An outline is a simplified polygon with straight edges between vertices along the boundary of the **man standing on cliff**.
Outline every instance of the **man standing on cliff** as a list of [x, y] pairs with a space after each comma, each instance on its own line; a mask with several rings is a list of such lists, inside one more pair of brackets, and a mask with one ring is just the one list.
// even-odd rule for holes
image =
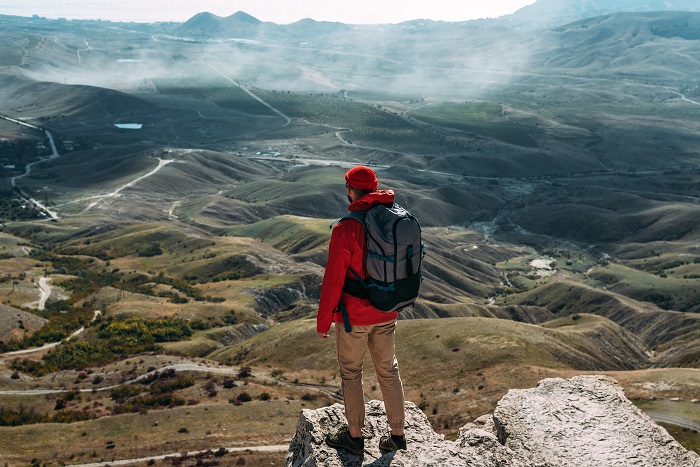
[[[327, 339], [331, 324], [335, 322], [336, 351], [339, 365], [348, 429], [327, 437], [326, 441], [329, 446], [344, 449], [361, 456], [364, 451], [364, 440], [361, 435], [365, 417], [365, 408], [362, 381], [363, 360], [366, 350], [369, 349], [383, 397], [391, 434], [381, 438], [379, 447], [384, 453], [406, 448], [404, 433], [404, 394], [395, 352], [395, 334], [398, 312], [383, 312], [373, 307], [368, 300], [351, 295], [343, 290], [346, 280], [356, 279], [350, 269], [361, 272], [363, 280], [369, 277], [364, 262], [366, 255], [366, 243], [364, 226], [355, 219], [346, 218], [337, 223], [332, 230], [327, 263], [322, 285], [317, 320], [317, 330], [321, 339]], [[391, 205], [394, 201], [394, 192], [390, 190], [377, 190], [378, 182], [375, 172], [366, 166], [357, 166], [346, 172], [345, 179], [350, 211], [366, 211], [377, 204]], [[349, 322], [345, 324], [343, 314]], [[340, 312], [343, 306], [347, 312]]]

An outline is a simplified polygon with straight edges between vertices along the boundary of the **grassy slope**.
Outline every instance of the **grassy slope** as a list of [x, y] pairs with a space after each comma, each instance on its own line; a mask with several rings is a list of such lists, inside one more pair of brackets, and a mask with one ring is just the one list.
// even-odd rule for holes
[[256, 223], [226, 230], [228, 235], [255, 238], [270, 245], [279, 251], [289, 254], [303, 253], [321, 247], [327, 246], [330, 236], [329, 221], [321, 219], [313, 219], [286, 215], [264, 220]]
[[[643, 346], [618, 326], [604, 318], [584, 314], [579, 320], [564, 319], [551, 323], [550, 327], [530, 325], [501, 319], [461, 318], [410, 320], [400, 321], [397, 331], [397, 352], [407, 399], [422, 404], [435, 428], [447, 433], [453, 432], [466, 422], [493, 410], [494, 404], [510, 389], [532, 387], [542, 378], [629, 368], [626, 364], [620, 364], [619, 357], [644, 367]], [[255, 368], [283, 371], [285, 379], [314, 384], [329, 382], [338, 385], [334, 346], [332, 342], [320, 340], [315, 333], [315, 324], [312, 320], [286, 323], [255, 336], [247, 341], [217, 350], [208, 356], [216, 361], [251, 365]], [[365, 394], [371, 398], [381, 398], [370, 359], [365, 357]], [[627, 371], [615, 371], [612, 376], [628, 378], [629, 385], [647, 381], [648, 375]], [[686, 394], [688, 385], [679, 386], [672, 394]], [[656, 373], [662, 382], [667, 377]], [[694, 372], [689, 378], [698, 378]]]
[[[589, 369], [610, 370], [620, 367], [613, 357], [602, 358], [598, 346], [602, 338], [610, 340], [610, 347], [631, 349], [625, 353], [639, 352], [640, 345], [628, 334], [621, 332], [618, 326], [603, 318], [588, 316], [579, 322], [561, 323], [553, 329], [505, 320], [481, 318], [455, 318], [431, 320], [401, 320], [397, 333], [397, 354], [402, 361], [403, 371], [419, 379], [411, 384], [430, 384], [436, 373], [448, 379], [467, 371], [500, 365], [529, 365], [553, 368]], [[290, 369], [301, 368], [318, 371], [331, 367], [335, 357], [327, 342], [317, 339], [314, 322], [303, 320], [277, 326], [244, 342], [215, 352], [210, 357], [221, 362], [234, 361], [237, 354], [246, 353], [244, 360], [252, 365], [272, 365]], [[435, 371], [428, 374], [422, 371], [426, 364]]]
[[591, 278], [601, 281], [606, 286], [606, 290], [612, 291], [639, 300], [654, 301], [658, 300], [660, 305], [676, 310], [696, 312], [700, 312], [700, 279], [688, 279], [681, 277], [662, 277], [658, 275], [617, 264], [610, 264], [596, 269], [589, 274]]
[[565, 316], [580, 313], [590, 313], [606, 317], [620, 325], [627, 331], [632, 333], [653, 350], [659, 353], [657, 357], [661, 366], [696, 366], [700, 355], [700, 347], [697, 343], [700, 330], [700, 315], [661, 310], [652, 304], [639, 302], [621, 295], [610, 292], [594, 289], [584, 285], [571, 282], [556, 282], [526, 293], [516, 298], [515, 303], [541, 306], [561, 316]]
[[7, 340], [19, 340], [25, 335], [40, 328], [45, 324], [46, 320], [35, 315], [9, 306], [0, 304], [0, 341]]

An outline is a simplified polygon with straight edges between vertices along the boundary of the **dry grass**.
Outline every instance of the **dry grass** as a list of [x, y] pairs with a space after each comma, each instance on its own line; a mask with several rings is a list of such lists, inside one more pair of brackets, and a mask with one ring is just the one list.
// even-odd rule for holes
[[[195, 385], [175, 392], [179, 397], [197, 404], [169, 409], [151, 410], [147, 413], [106, 416], [93, 420], [68, 424], [45, 424], [3, 428], [0, 432], [0, 443], [3, 447], [0, 461], [15, 465], [29, 462], [33, 457], [45, 461], [74, 463], [125, 458], [134, 458], [160, 453], [177, 453], [188, 451], [259, 445], [275, 445], [288, 443], [295, 431], [299, 413], [302, 408], [315, 408], [330, 404], [332, 400], [311, 389], [252, 377], [236, 382], [236, 388], [225, 389], [222, 384], [224, 375], [205, 370], [200, 372], [187, 372], [195, 377]], [[77, 383], [76, 372], [63, 372], [34, 381], [33, 386], [50, 387], [91, 388], [90, 380], [98, 374], [105, 379], [98, 387], [104, 387], [146, 372], [149, 367], [161, 368], [165, 365], [192, 360], [152, 355], [145, 355], [137, 359], [130, 359], [109, 365], [90, 375], [90, 379]], [[69, 403], [67, 408], [106, 415], [113, 404], [107, 391], [88, 391]], [[38, 413], [53, 413], [53, 407], [62, 394], [44, 396], [0, 396], [0, 405], [4, 407], [23, 405], [34, 408]], [[238, 405], [228, 402], [244, 392], [254, 400]], [[215, 395], [210, 394], [206, 386], [214, 381]], [[229, 368], [231, 378], [236, 379], [237, 368]], [[259, 400], [263, 393], [270, 400]], [[301, 397], [310, 392], [314, 398]], [[106, 448], [111, 441], [116, 448]]]

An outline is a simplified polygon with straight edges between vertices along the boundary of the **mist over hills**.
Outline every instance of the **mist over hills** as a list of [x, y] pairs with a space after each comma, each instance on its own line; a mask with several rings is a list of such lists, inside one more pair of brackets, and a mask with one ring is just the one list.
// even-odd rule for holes
[[526, 6], [512, 14], [498, 18], [498, 22], [511, 27], [534, 29], [556, 27], [584, 19], [622, 12], [654, 12], [671, 11], [696, 12], [700, 11], [700, 5], [692, 0], [570, 0], [539, 0], [534, 3]]
[[[240, 12], [227, 18], [219, 18], [209, 14], [199, 15], [181, 26], [177, 34], [201, 38], [244, 38], [260, 42], [260, 48], [270, 55], [284, 42], [288, 54], [294, 52], [295, 61], [327, 65], [324, 74], [331, 74], [327, 89], [346, 89], [361, 82], [363, 86], [373, 88], [394, 88], [400, 93], [420, 93], [429, 87], [434, 93], [446, 88], [452, 95], [479, 96], [490, 89], [523, 80], [530, 74], [532, 80], [543, 81], [547, 78], [539, 73], [618, 77], [636, 76], [669, 81], [683, 80], [698, 64], [695, 40], [698, 36], [699, 14], [686, 12], [618, 13], [583, 19], [556, 28], [534, 31], [501, 29], [507, 24], [497, 21], [489, 27], [478, 27], [469, 23], [423, 23], [386, 26], [348, 26], [337, 23], [318, 23], [311, 20], [286, 26], [250, 21], [250, 17]], [[331, 70], [343, 65], [343, 75], [332, 76]], [[277, 56], [280, 65], [289, 61], [291, 56]], [[455, 84], [461, 82], [468, 84], [467, 88], [458, 89]], [[611, 90], [610, 98], [625, 98]], [[269, 78], [261, 86], [272, 86]]]

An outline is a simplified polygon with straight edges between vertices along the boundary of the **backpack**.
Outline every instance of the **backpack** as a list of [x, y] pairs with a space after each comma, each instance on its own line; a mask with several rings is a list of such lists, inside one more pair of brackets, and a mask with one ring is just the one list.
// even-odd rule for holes
[[350, 270], [357, 280], [347, 279], [342, 290], [354, 296], [368, 299], [373, 307], [385, 312], [397, 311], [411, 305], [416, 301], [423, 277], [421, 272], [422, 260], [425, 255], [424, 246], [421, 240], [421, 228], [417, 220], [412, 214], [396, 203], [388, 205], [377, 204], [367, 211], [355, 211], [342, 219], [355, 219], [363, 225], [366, 237], [366, 249], [365, 266], [370, 276], [368, 280], [364, 280], [357, 271]]

